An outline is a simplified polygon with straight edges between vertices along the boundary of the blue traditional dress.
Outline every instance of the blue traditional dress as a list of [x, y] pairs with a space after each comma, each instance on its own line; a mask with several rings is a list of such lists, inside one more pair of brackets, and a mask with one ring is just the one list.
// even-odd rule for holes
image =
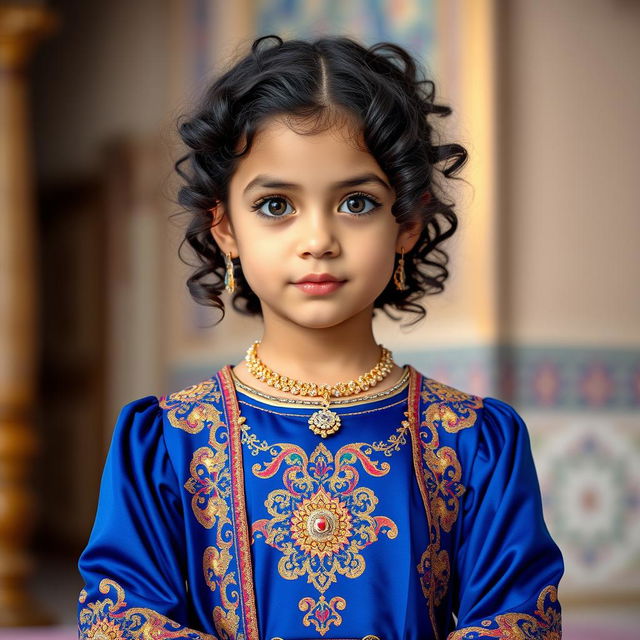
[[94, 529], [78, 564], [85, 583], [78, 602], [79, 638], [167, 638], [252, 640], [353, 639], [383, 640], [560, 639], [561, 625], [557, 586], [563, 572], [563, 559], [543, 520], [540, 492], [525, 424], [517, 412], [502, 400], [465, 393], [406, 368], [405, 382], [389, 392], [331, 403], [343, 424], [338, 432], [322, 439], [308, 428], [308, 418], [318, 408], [300, 399], [290, 402], [261, 394], [239, 384], [228, 365], [208, 380], [160, 398], [147, 396], [126, 404], [118, 417], [104, 471]]

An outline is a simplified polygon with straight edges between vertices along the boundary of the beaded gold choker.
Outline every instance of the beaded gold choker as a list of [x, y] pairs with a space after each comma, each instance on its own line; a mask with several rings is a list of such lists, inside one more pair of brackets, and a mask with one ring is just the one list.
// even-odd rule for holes
[[392, 353], [381, 345], [381, 356], [379, 362], [369, 371], [355, 379], [345, 382], [340, 382], [333, 385], [303, 382], [283, 375], [273, 371], [262, 362], [258, 356], [258, 347], [260, 342], [256, 341], [248, 349], [245, 357], [248, 371], [257, 379], [276, 389], [299, 396], [319, 397], [323, 399], [322, 408], [312, 414], [308, 421], [310, 430], [314, 433], [324, 438], [338, 431], [341, 425], [340, 416], [329, 408], [331, 397], [339, 397], [350, 396], [365, 391], [379, 383], [392, 371], [393, 365]]

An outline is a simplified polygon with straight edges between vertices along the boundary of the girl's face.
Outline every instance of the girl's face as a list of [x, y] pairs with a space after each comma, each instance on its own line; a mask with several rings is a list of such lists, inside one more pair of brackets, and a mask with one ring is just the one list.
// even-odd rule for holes
[[[402, 245], [407, 252], [418, 239], [419, 230], [415, 227], [402, 232], [391, 212], [395, 192], [374, 157], [355, 143], [347, 121], [317, 134], [303, 135], [292, 130], [280, 119], [271, 119], [256, 135], [250, 152], [241, 159], [229, 185], [228, 210], [220, 223], [212, 227], [213, 236], [223, 251], [239, 256], [244, 276], [261, 302], [265, 324], [276, 316], [282, 321], [313, 329], [334, 327], [360, 314], [370, 323], [374, 301], [386, 287], [393, 273], [395, 255]], [[220, 206], [214, 212], [217, 221], [223, 213]]]

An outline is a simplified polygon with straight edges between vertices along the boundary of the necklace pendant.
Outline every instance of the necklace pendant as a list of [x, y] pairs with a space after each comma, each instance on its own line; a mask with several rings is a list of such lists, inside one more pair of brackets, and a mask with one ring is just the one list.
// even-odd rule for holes
[[341, 425], [341, 421], [339, 415], [326, 407], [323, 408], [313, 413], [308, 420], [310, 430], [315, 434], [324, 438], [338, 431]]

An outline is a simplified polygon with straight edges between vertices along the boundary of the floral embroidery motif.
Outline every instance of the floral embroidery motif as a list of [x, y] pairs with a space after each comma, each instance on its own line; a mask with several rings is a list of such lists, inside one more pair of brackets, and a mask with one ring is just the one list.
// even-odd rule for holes
[[414, 459], [415, 469], [429, 521], [431, 542], [423, 554], [417, 568], [423, 592], [429, 603], [431, 620], [435, 627], [433, 608], [441, 603], [447, 591], [450, 574], [450, 563], [448, 551], [441, 549], [442, 532], [450, 532], [458, 517], [459, 499], [465, 492], [465, 486], [461, 483], [462, 471], [456, 452], [452, 447], [440, 445], [439, 428], [451, 434], [475, 425], [477, 418], [477, 409], [482, 406], [482, 398], [461, 391], [431, 379], [423, 378], [420, 396], [425, 407], [414, 450], [420, 451], [422, 460]]
[[[283, 475], [284, 490], [275, 490], [269, 493], [265, 505], [272, 518], [258, 520], [252, 524], [252, 534], [261, 533], [266, 542], [284, 554], [279, 563], [279, 572], [285, 579], [295, 579], [304, 574], [321, 594], [336, 580], [336, 573], [352, 578], [359, 577], [367, 566], [360, 550], [376, 541], [381, 530], [391, 538], [397, 536], [397, 527], [393, 521], [383, 516], [371, 516], [378, 499], [371, 489], [358, 487], [359, 473], [353, 465], [359, 460], [370, 475], [377, 477], [387, 474], [389, 467], [388, 463], [378, 466], [361, 451], [363, 443], [350, 444], [342, 447], [334, 457], [321, 442], [309, 458], [303, 448], [290, 444], [282, 444], [280, 454], [262, 469], [256, 464], [251, 471], [260, 478], [268, 478], [277, 473], [283, 461], [290, 466]], [[315, 505], [324, 504], [323, 496], [340, 498], [334, 504], [341, 510], [345, 509], [351, 521], [334, 543], [335, 553], [325, 547], [309, 557], [310, 545], [301, 546], [296, 538], [295, 520], [301, 520], [308, 503]]]
[[183, 390], [159, 398], [159, 406], [167, 410], [167, 415], [171, 425], [192, 434], [197, 434], [206, 426], [215, 428], [221, 424], [221, 413], [213, 402], [220, 402], [221, 394], [216, 379], [209, 379], [188, 387]]
[[214, 606], [213, 613], [215, 628], [226, 637], [242, 640], [243, 634], [239, 632], [240, 618], [238, 612], [240, 600], [237, 588], [236, 572], [228, 569], [232, 560], [231, 550], [234, 534], [233, 524], [230, 516], [231, 488], [231, 476], [229, 460], [227, 426], [221, 419], [222, 411], [213, 403], [221, 400], [217, 379], [211, 379], [198, 384], [160, 400], [160, 405], [167, 410], [170, 425], [196, 435], [205, 427], [209, 428], [208, 446], [199, 447], [192, 455], [190, 466], [190, 476], [183, 485], [192, 496], [192, 510], [198, 522], [204, 527], [214, 531], [216, 544], [205, 549], [203, 556], [203, 569], [204, 581], [211, 591], [219, 590], [222, 606]]
[[480, 640], [488, 638], [502, 638], [510, 640], [561, 640], [561, 615], [557, 597], [557, 587], [549, 585], [542, 590], [537, 599], [536, 609], [533, 614], [514, 612], [496, 615], [494, 619], [486, 619], [481, 622], [481, 627], [466, 627], [455, 631], [448, 635], [447, 640]]
[[[172, 639], [191, 640], [216, 640], [215, 636], [187, 628], [151, 609], [137, 607], [127, 608], [124, 589], [115, 581], [103, 578], [99, 585], [99, 591], [104, 594], [115, 591], [115, 601], [110, 598], [88, 603], [78, 614], [78, 636], [83, 640], [130, 640], [141, 639], [168, 640]], [[80, 594], [79, 603], [86, 604], [87, 592], [83, 589]]]
[[305, 498], [298, 506], [291, 517], [291, 536], [295, 542], [304, 552], [321, 558], [338, 552], [348, 544], [352, 531], [351, 517], [345, 503], [338, 498], [331, 495], [321, 488], [309, 498]]
[[[346, 444], [334, 455], [320, 442], [310, 456], [299, 446], [287, 443], [270, 445], [253, 437], [245, 423], [242, 428], [242, 441], [253, 453], [268, 452], [272, 459], [261, 465], [257, 463], [252, 466], [252, 473], [259, 478], [272, 478], [284, 463], [287, 467], [281, 476], [285, 488], [270, 491], [265, 502], [270, 518], [256, 520], [252, 526], [253, 543], [260, 535], [269, 545], [283, 553], [277, 569], [283, 578], [293, 580], [303, 576], [322, 594], [337, 580], [336, 574], [355, 579], [364, 572], [366, 565], [362, 550], [384, 534], [392, 540], [398, 533], [397, 525], [388, 517], [373, 514], [378, 498], [370, 488], [358, 486], [360, 477], [355, 465], [359, 462], [366, 473], [374, 477], [382, 477], [390, 471], [390, 463], [372, 460], [373, 451], [380, 451], [386, 456], [406, 442], [406, 432], [410, 427], [409, 420], [404, 420], [400, 429], [386, 442]], [[342, 620], [337, 610], [346, 608], [346, 600], [333, 597], [329, 602], [323, 596], [317, 601], [310, 597], [300, 599], [299, 609], [307, 612], [303, 619], [305, 625], [313, 624], [321, 635], [326, 634], [330, 624], [340, 625]]]
[[228, 456], [223, 442], [214, 448], [208, 447], [201, 447], [193, 453], [190, 468], [191, 477], [184, 483], [184, 488], [193, 495], [192, 502], [192, 510], [199, 523], [207, 529], [211, 529], [216, 523], [220, 526], [231, 521], [228, 517], [228, 502], [231, 491], [230, 487], [231, 481], [228, 465]]
[[346, 606], [346, 602], [343, 598], [336, 596], [327, 602], [323, 594], [317, 601], [310, 597], [302, 598], [299, 603], [299, 608], [302, 612], [307, 611], [303, 618], [303, 624], [306, 626], [313, 624], [317, 632], [323, 635], [328, 631], [331, 624], [338, 626], [342, 623], [342, 618], [336, 610], [343, 610]]

